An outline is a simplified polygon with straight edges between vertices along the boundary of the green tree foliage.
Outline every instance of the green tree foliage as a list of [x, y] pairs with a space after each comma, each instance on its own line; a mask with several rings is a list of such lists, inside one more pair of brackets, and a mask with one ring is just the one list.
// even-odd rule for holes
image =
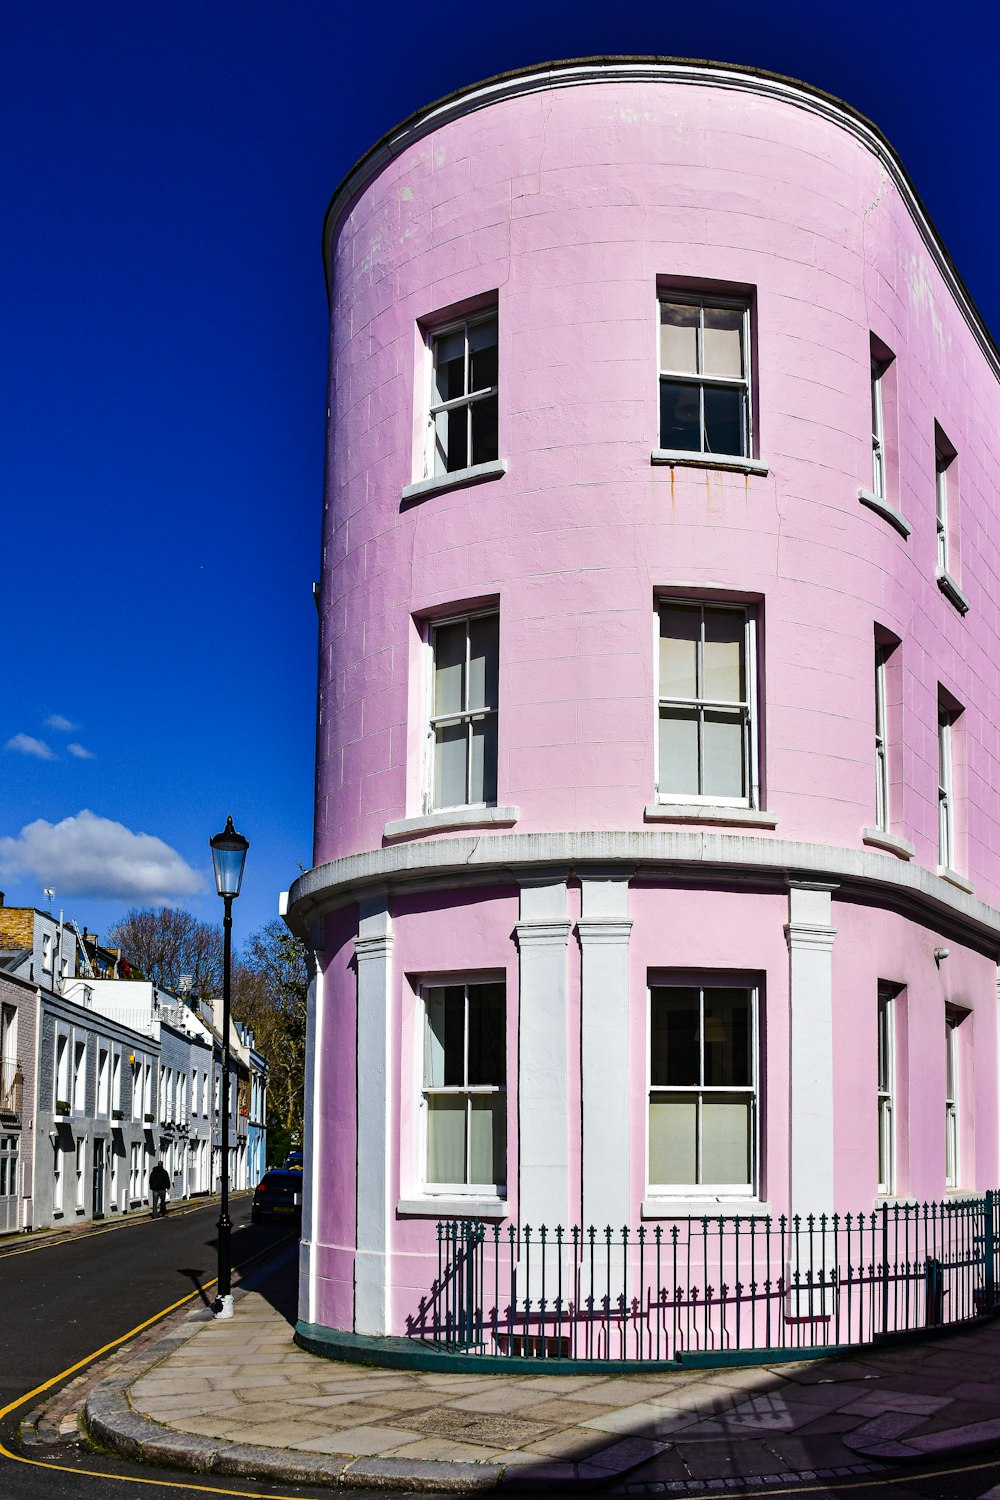
[[306, 1038], [307, 996], [309, 979], [306, 947], [275, 918], [253, 935], [242, 952], [234, 978], [233, 1015], [254, 1031], [256, 1045], [268, 1060], [268, 1153], [271, 1161], [279, 1160], [290, 1145], [301, 1143], [302, 1137]]

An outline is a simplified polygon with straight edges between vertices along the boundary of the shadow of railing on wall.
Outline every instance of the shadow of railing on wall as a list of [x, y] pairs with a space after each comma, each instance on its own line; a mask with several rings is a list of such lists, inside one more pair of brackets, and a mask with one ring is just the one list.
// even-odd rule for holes
[[979, 1197], [923, 1203], [886, 1204], [868, 1213], [768, 1217], [735, 1215], [697, 1218], [630, 1230], [502, 1226], [469, 1219], [437, 1224], [437, 1277], [407, 1322], [407, 1335], [444, 1351], [492, 1357], [629, 1365], [717, 1360], [722, 1356], [796, 1357], [967, 1322], [996, 1308], [1000, 1194], [990, 1191]]

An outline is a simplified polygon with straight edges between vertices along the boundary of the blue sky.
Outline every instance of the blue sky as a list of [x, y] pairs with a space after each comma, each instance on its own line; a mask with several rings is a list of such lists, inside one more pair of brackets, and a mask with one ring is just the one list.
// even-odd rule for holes
[[322, 215], [339, 178], [380, 134], [418, 107], [476, 78], [548, 58], [614, 53], [706, 57], [766, 67], [817, 84], [870, 115], [895, 145], [989, 326], [1000, 333], [994, 59], [1000, 28], [994, 8], [848, 1], [835, 8], [710, 0], [688, 7], [634, 0], [501, 6], [330, 3], [326, 0], [173, 0], [170, 5], [33, 0], [0, 10], [0, 119], [2, 130], [0, 491], [4, 689], [0, 706], [0, 882], [9, 903], [44, 905], [43, 887], [56, 887], [55, 905], [101, 932], [127, 905], [166, 900], [218, 919], [206, 842], [231, 813], [252, 844], [237, 920], [237, 940], [274, 915], [279, 891], [310, 863], [316, 620], [310, 589], [318, 567], [326, 371], [326, 306], [319, 247]]

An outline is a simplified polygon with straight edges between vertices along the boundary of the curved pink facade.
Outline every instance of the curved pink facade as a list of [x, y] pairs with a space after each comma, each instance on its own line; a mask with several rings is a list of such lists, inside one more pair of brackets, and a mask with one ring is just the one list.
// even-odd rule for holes
[[[485, 84], [416, 117], [361, 162], [332, 205], [327, 240], [331, 301], [330, 424], [323, 540], [315, 865], [291, 890], [290, 918], [318, 950], [302, 1318], [371, 1333], [400, 1331], [429, 1282], [435, 1219], [463, 1213], [463, 1195], [428, 1185], [428, 989], [503, 981], [506, 999], [506, 1193], [469, 1192], [468, 1211], [519, 1222], [545, 1204], [562, 1223], [649, 1222], [702, 1212], [868, 1210], [884, 1198], [937, 1198], [997, 1182], [998, 735], [1000, 684], [996, 573], [998, 358], [895, 158], [871, 126], [807, 87], [732, 69], [642, 62], [571, 64]], [[716, 1192], [707, 1180], [660, 1195], [650, 1189], [651, 1090], [657, 1089], [650, 993], [681, 986], [752, 992], [752, 1160], [746, 1192]], [[665, 601], [738, 608], [752, 624], [750, 782], [743, 797], [658, 795], [657, 608]], [[744, 454], [663, 453], [658, 422], [658, 299], [742, 309], [753, 435]], [[499, 615], [496, 794], [436, 812], [428, 769], [435, 622], [489, 610]], [[496, 312], [499, 462], [422, 487], [436, 329]], [[891, 1181], [879, 1183], [878, 994], [891, 998]], [[879, 363], [883, 494], [873, 493], [872, 357]], [[889, 642], [882, 723], [876, 726], [875, 641]], [[876, 814], [876, 728], [884, 738], [888, 808]], [[943, 789], [938, 718], [944, 715], [950, 761]], [[951, 826], [946, 847], [938, 823], [943, 794]]]

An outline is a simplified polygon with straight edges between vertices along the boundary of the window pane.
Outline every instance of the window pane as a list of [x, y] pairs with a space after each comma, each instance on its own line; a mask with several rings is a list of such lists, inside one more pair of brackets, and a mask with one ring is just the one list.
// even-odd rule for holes
[[650, 1077], [652, 1086], [692, 1086], [700, 1083], [699, 1038], [699, 991], [694, 988], [671, 987], [652, 990], [651, 995], [651, 1062]]
[[[689, 451], [701, 451], [700, 414], [700, 386], [661, 380], [660, 385], [660, 444], [662, 448]], [[731, 452], [735, 450], [716, 450]]]
[[469, 330], [470, 370], [470, 392], [492, 387], [498, 384], [498, 367], [497, 322], [495, 318], [472, 326]]
[[506, 1070], [505, 988], [503, 984], [469, 985], [469, 1034], [468, 1083], [472, 1085], [501, 1085], [505, 1082]]
[[694, 1185], [697, 1181], [696, 1133], [697, 1129], [697, 1103], [695, 1099], [672, 1096], [652, 1096], [649, 1108], [649, 1176], [651, 1184], [674, 1185]]
[[472, 444], [471, 464], [479, 464], [494, 461], [498, 456], [498, 401], [495, 395], [473, 403], [471, 407]]
[[751, 994], [743, 989], [706, 989], [704, 993], [705, 1016], [704, 1027], [704, 1083], [709, 1086], [750, 1086], [752, 1082], [751, 1046], [752, 1042], [751, 1011]]
[[721, 1098], [705, 1096], [702, 1105], [702, 1181], [704, 1185], [723, 1184], [748, 1185], [751, 1179], [751, 1104], [746, 1098]]
[[476, 720], [471, 726], [471, 751], [470, 784], [468, 798], [470, 803], [495, 803], [497, 792], [497, 768], [498, 722], [494, 715], [485, 720]]
[[464, 333], [462, 329], [435, 339], [434, 346], [434, 404], [458, 398], [465, 394], [464, 375]]
[[739, 388], [725, 388], [706, 386], [704, 390], [705, 424], [705, 452], [734, 456], [744, 456], [746, 452], [744, 429], [744, 391]]
[[470, 1182], [485, 1185], [503, 1185], [506, 1181], [506, 1100], [504, 1095], [471, 1096]]
[[463, 712], [465, 704], [466, 621], [456, 623], [440, 626], [434, 632], [433, 642], [434, 662], [434, 716]]
[[464, 468], [468, 465], [468, 405], [463, 405], [437, 414], [435, 421], [435, 473], [449, 473]]
[[678, 795], [698, 795], [700, 791], [698, 769], [698, 720], [697, 711], [677, 709], [662, 709], [660, 716], [659, 752], [660, 756], [658, 791]]
[[424, 1087], [461, 1086], [464, 1082], [464, 990], [462, 986], [436, 986], [425, 991], [427, 1019], [424, 1055]]
[[700, 636], [701, 614], [700, 609], [682, 606], [664, 605], [660, 611], [660, 698], [679, 698], [694, 699], [698, 697], [697, 680], [697, 653]]
[[744, 375], [743, 362], [742, 339], [744, 317], [742, 309], [716, 308], [704, 308], [704, 374], [740, 378]]
[[497, 615], [474, 618], [469, 621], [469, 680], [467, 705], [469, 709], [494, 708], [498, 707], [498, 646], [499, 624]]
[[466, 1182], [465, 1159], [466, 1100], [464, 1095], [451, 1096], [432, 1096], [428, 1101], [427, 1134], [427, 1180], [431, 1183], [462, 1183]]
[[744, 702], [746, 697], [744, 660], [745, 615], [738, 611], [706, 609], [704, 617], [704, 643], [702, 696], [710, 700], [736, 702]]
[[667, 303], [660, 303], [660, 366], [662, 371], [690, 374], [698, 374], [697, 355], [697, 335], [699, 319], [699, 309], [695, 306]]
[[742, 798], [746, 796], [744, 753], [744, 720], [741, 712], [728, 713], [713, 710], [705, 712], [703, 727], [704, 760], [702, 794], [707, 797], [731, 797]]

